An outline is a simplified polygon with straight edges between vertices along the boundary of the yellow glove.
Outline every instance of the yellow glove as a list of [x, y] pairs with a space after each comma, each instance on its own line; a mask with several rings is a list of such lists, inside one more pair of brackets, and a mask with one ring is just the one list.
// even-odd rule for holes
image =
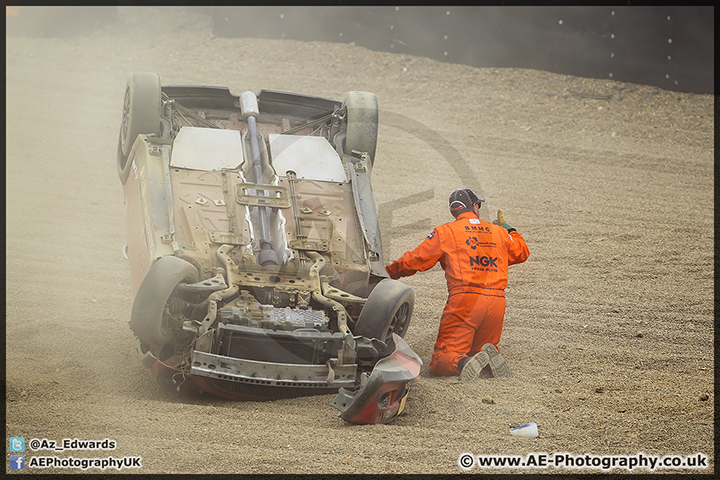
[[498, 218], [491, 223], [498, 225], [499, 225], [506, 229], [506, 230], [510, 230], [514, 228], [511, 226], [505, 221], [504, 216], [502, 210], [498, 209], [497, 217]]

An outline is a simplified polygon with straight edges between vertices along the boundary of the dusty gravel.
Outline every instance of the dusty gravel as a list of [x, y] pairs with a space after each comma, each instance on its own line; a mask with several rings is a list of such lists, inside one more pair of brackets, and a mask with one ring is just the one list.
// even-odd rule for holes
[[[119, 23], [86, 37], [61, 39], [7, 38], [6, 427], [6, 437], [116, 440], [115, 451], [25, 452], [62, 457], [142, 456], [141, 473], [461, 473], [459, 454], [524, 456], [531, 452], [607, 455], [708, 455], [709, 469], [668, 471], [714, 472], [713, 249], [713, 96], [663, 91], [653, 87], [518, 69], [473, 68], [404, 55], [375, 52], [350, 44], [212, 37], [209, 17], [152, 8], [121, 8]], [[486, 198], [481, 212], [488, 221], [502, 207], [508, 222], [524, 234], [532, 254], [526, 263], [511, 267], [505, 328], [500, 345], [514, 376], [465, 386], [456, 379], [430, 377], [427, 368], [446, 294], [440, 267], [404, 280], [416, 290], [418, 305], [406, 339], [425, 362], [421, 376], [413, 383], [405, 413], [390, 425], [354, 426], [343, 423], [330, 405], [331, 395], [263, 403], [232, 402], [204, 396], [183, 401], [161, 390], [139, 364], [128, 323], [132, 302], [128, 265], [120, 253], [125, 242], [125, 206], [114, 163], [124, 84], [133, 71], [157, 71], [164, 84], [228, 85], [235, 93], [266, 88], [342, 99], [348, 90], [366, 90], [378, 95], [382, 123], [373, 181], [388, 262], [419, 243], [434, 225], [450, 221], [445, 199], [452, 190], [467, 185]], [[537, 421], [540, 434], [536, 440], [512, 437], [510, 427]], [[521, 471], [572, 473], [578, 471], [547, 468]], [[58, 468], [26, 472], [78, 473]], [[486, 470], [497, 474], [521, 469]]]

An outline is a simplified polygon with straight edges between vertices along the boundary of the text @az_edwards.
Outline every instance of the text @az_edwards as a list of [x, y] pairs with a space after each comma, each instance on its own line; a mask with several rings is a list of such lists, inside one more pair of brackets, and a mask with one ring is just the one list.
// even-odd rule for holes
[[115, 450], [118, 442], [106, 438], [102, 440], [86, 440], [74, 438], [66, 438], [58, 442], [54, 440], [33, 438], [28, 443], [29, 449], [33, 451], [50, 450], [60, 452], [71, 450], [71, 451], [86, 450]]

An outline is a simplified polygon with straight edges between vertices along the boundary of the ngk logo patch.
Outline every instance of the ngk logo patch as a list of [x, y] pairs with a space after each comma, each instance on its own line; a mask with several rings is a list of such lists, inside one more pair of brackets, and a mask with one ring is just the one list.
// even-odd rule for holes
[[497, 271], [497, 263], [498, 257], [478, 256], [470, 256], [470, 264], [471, 268], [475, 269], [491, 271]]

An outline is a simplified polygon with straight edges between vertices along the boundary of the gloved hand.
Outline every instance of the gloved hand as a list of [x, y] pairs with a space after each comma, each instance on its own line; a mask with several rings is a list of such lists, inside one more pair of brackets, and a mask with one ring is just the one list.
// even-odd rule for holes
[[506, 230], [510, 230], [514, 228], [511, 226], [505, 221], [504, 216], [502, 210], [498, 209], [497, 219], [492, 222], [494, 224], [499, 225], [506, 229]]

